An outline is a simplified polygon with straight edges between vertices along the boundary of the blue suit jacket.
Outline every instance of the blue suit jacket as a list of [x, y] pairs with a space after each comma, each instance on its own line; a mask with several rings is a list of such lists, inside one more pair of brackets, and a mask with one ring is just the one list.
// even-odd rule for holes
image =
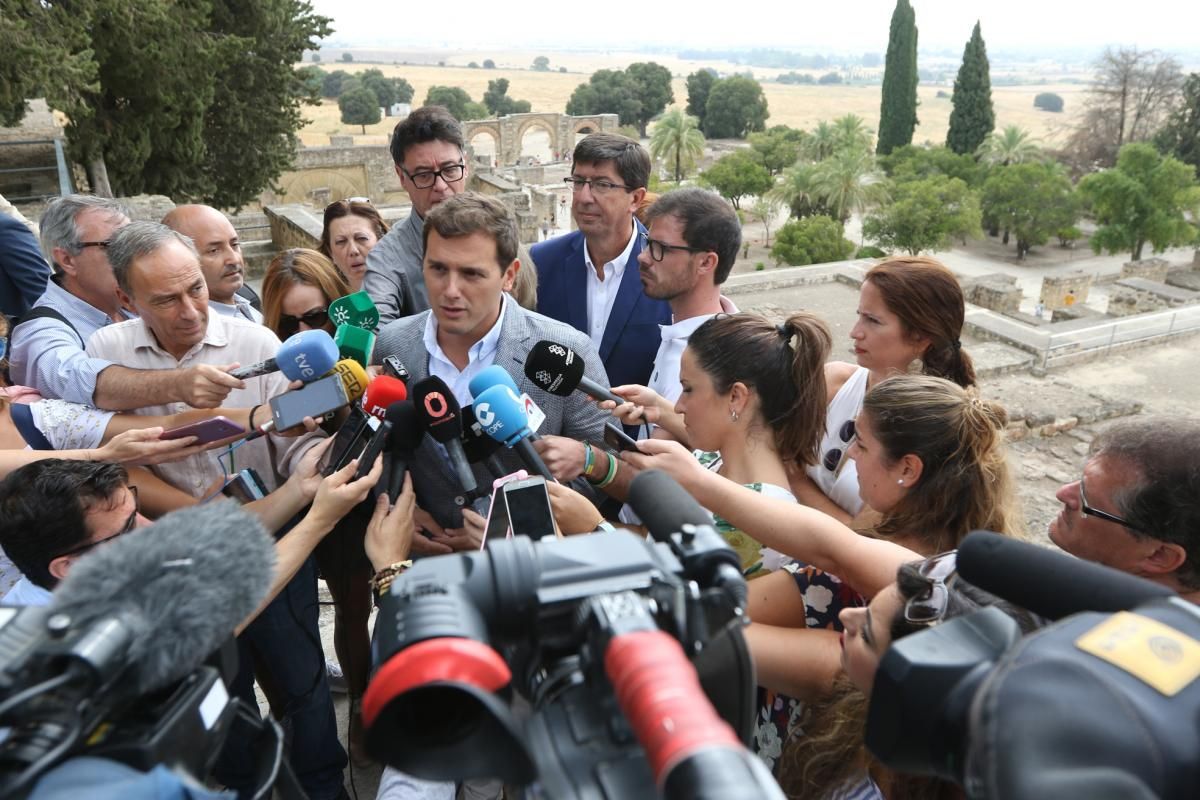
[[22, 316], [45, 291], [51, 272], [41, 253], [36, 237], [23, 223], [0, 211], [0, 311], [10, 316]]
[[[661, 338], [659, 326], [671, 323], [671, 312], [668, 302], [649, 298], [643, 293], [637, 261], [643, 241], [638, 234], [626, 265], [613, 307], [605, 327], [599, 353], [611, 385], [634, 384], [647, 385]], [[574, 232], [532, 246], [531, 255], [538, 273], [538, 313], [563, 322], [584, 333], [588, 334], [587, 269], [584, 252], [585, 242], [581, 231]], [[645, 230], [640, 223], [636, 223], [639, 234]]]

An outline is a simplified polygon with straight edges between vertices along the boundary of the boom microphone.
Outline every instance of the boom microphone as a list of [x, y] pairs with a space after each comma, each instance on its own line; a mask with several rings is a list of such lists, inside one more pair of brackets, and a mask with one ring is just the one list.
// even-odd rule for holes
[[523, 403], [517, 395], [504, 385], [496, 385], [477, 396], [473, 405], [477, 421], [485, 433], [515, 451], [531, 472], [541, 475], [552, 482], [556, 479], [529, 441], [532, 432], [529, 428]]
[[437, 376], [429, 376], [414, 384], [412, 388], [413, 402], [422, 425], [432, 438], [444, 445], [460, 484], [466, 494], [471, 495], [477, 491], [478, 485], [461, 443], [463, 427], [459, 403], [445, 382]]
[[537, 343], [530, 351], [525, 363], [525, 375], [541, 389], [551, 394], [567, 397], [577, 389], [595, 400], [610, 400], [619, 405], [628, 401], [613, 393], [607, 388], [586, 377], [584, 359], [567, 346], [544, 340]]
[[685, 525], [713, 527], [713, 518], [684, 488], [666, 473], [659, 470], [647, 470], [639, 473], [629, 486], [628, 502], [656, 541], [667, 541], [672, 534], [683, 531]]
[[[80, 558], [55, 592], [51, 612], [67, 614], [72, 627], [88, 629], [114, 621], [105, 627], [114, 634], [111, 648], [95, 647], [90, 653], [105, 653], [129, 670], [128, 679], [136, 696], [156, 690], [186, 676], [233, 633], [236, 627], [260, 606], [270, 584], [275, 562], [275, 547], [258, 520], [235, 503], [224, 500], [169, 513], [149, 527], [135, 530]], [[124, 629], [125, 638], [118, 643], [118, 629]]]
[[338, 349], [332, 338], [324, 330], [314, 329], [296, 333], [281, 344], [276, 356], [261, 362], [232, 370], [229, 374], [237, 379], [245, 379], [280, 371], [290, 380], [311, 381], [328, 372], [338, 359]]
[[386, 418], [386, 411], [392, 404], [407, 399], [408, 391], [404, 382], [391, 376], [379, 375], [370, 381], [363, 396], [362, 405], [363, 410], [381, 420]]
[[965, 580], [978, 587], [1048, 619], [1056, 620], [1084, 611], [1114, 612], [1131, 609], [1151, 600], [1172, 596], [1176, 593], [1161, 585], [1097, 564], [1081, 560], [1063, 553], [985, 531], [973, 531], [958, 545], [957, 572]]

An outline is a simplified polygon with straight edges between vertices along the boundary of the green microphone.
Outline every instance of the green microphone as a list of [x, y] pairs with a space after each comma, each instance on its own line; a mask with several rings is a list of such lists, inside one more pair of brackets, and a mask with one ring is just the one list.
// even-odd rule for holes
[[337, 326], [347, 325], [373, 332], [377, 329], [379, 322], [379, 313], [375, 305], [366, 291], [360, 291], [337, 299], [328, 306], [328, 317]]
[[337, 329], [334, 337], [341, 359], [353, 359], [365, 368], [370, 364], [376, 337], [372, 331], [346, 324], [340, 324]]

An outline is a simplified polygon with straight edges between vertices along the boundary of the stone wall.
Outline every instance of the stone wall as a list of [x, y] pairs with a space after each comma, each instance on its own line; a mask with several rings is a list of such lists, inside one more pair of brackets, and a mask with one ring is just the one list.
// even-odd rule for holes
[[604, 131], [615, 132], [619, 126], [618, 116], [614, 114], [604, 114], [585, 116], [572, 116], [554, 113], [528, 113], [510, 115], [496, 119], [468, 121], [463, 123], [464, 138], [469, 143], [479, 134], [491, 135], [495, 145], [496, 160], [499, 166], [515, 165], [520, 160], [522, 139], [531, 129], [540, 129], [546, 132], [551, 142], [551, 150], [561, 155], [573, 152], [576, 134]]
[[272, 243], [278, 251], [296, 247], [314, 249], [319, 247], [323, 225], [322, 218], [304, 205], [293, 204], [268, 207], [263, 209], [270, 225]]
[[1131, 278], [1138, 278], [1161, 283], [1165, 281], [1171, 264], [1165, 259], [1159, 258], [1148, 258], [1135, 261], [1127, 262], [1123, 264], [1119, 277], [1120, 279]]
[[[367, 146], [331, 146], [325, 147], [303, 147], [296, 152], [293, 169], [283, 174], [278, 180], [279, 192], [265, 191], [260, 198], [262, 205], [308, 204], [322, 208], [332, 201], [355, 196], [368, 197], [376, 205], [409, 203], [409, 199], [402, 187], [395, 171], [389, 148], [385, 145]], [[336, 139], [353, 137], [330, 137]]]
[[967, 280], [962, 286], [965, 298], [970, 303], [1005, 314], [1017, 314], [1024, 293], [1016, 283], [1016, 277], [1003, 274], [990, 274]]
[[[29, 100], [29, 109], [19, 125], [0, 129], [0, 170], [22, 170], [18, 172], [0, 172], [0, 193], [18, 202], [26, 202], [20, 198], [57, 196], [60, 190], [54, 140], [63, 141], [65, 133], [43, 99]], [[11, 144], [12, 142], [42, 140], [40, 144]]]
[[1095, 278], [1091, 273], [1073, 272], [1061, 275], [1043, 277], [1040, 297], [1040, 301], [1046, 309], [1052, 311], [1062, 308], [1066, 308], [1078, 303], [1085, 303]]
[[1124, 278], [1117, 281], [1114, 287], [1110, 292], [1107, 313], [1111, 316], [1127, 316], [1200, 303], [1200, 293], [1140, 278]]

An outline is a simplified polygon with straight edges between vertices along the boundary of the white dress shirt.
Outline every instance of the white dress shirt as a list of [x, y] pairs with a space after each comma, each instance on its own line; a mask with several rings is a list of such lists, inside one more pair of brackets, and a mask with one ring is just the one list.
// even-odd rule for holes
[[231, 304], [220, 303], [209, 299], [209, 307], [211, 311], [215, 311], [225, 316], [245, 319], [257, 324], [263, 324], [263, 315], [254, 308], [249, 301], [239, 295], [234, 295], [235, 302]]
[[[705, 322], [717, 314], [708, 314], [689, 318], [667, 325], [660, 325], [661, 342], [655, 358], [654, 365], [648, 387], [673, 404], [678, 400], [682, 390], [680, 382], [680, 361], [690, 336]], [[738, 309], [728, 298], [721, 296], [721, 313], [738, 313]]]
[[630, 237], [623, 251], [614, 259], [604, 265], [604, 279], [600, 280], [585, 239], [583, 250], [587, 275], [588, 324], [587, 332], [596, 348], [600, 349], [606, 325], [614, 304], [628, 260], [632, 251], [637, 235], [637, 226], [633, 224]]
[[435, 313], [430, 313], [427, 319], [423, 336], [424, 345], [429, 357], [429, 374], [443, 379], [461, 406], [469, 405], [474, 401], [469, 388], [470, 381], [481, 371], [494, 363], [505, 313], [505, 304], [509, 301], [507, 293], [501, 293], [500, 313], [494, 325], [481, 339], [468, 349], [468, 365], [461, 372], [445, 354], [437, 340], [437, 322]]

